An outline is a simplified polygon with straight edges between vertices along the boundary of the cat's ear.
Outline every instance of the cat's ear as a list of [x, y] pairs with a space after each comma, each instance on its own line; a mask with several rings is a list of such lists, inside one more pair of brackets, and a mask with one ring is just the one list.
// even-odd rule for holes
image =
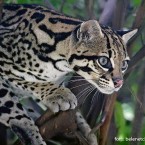
[[122, 38], [125, 44], [127, 44], [128, 41], [137, 33], [138, 29], [133, 29], [135, 30], [125, 31], [117, 31], [117, 32]]
[[80, 26], [80, 27], [77, 32], [77, 39], [78, 37], [79, 41], [83, 41], [85, 42], [92, 39], [94, 37], [103, 37], [103, 32], [102, 34], [101, 28], [99, 24], [96, 20], [88, 20], [90, 21], [83, 22]]

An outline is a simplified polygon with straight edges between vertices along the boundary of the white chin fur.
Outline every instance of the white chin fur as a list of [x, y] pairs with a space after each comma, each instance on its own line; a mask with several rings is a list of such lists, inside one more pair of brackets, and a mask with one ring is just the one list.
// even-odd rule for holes
[[114, 92], [116, 91], [113, 89], [109, 90], [105, 89], [107, 90], [101, 88], [97, 88], [100, 92], [104, 94], [108, 94], [108, 95], [113, 93]]
[[117, 88], [110, 89], [106, 90], [108, 89], [103, 89], [99, 87], [96, 88], [102, 93], [105, 94], [111, 94], [115, 92], [118, 92], [119, 91], [121, 87]]

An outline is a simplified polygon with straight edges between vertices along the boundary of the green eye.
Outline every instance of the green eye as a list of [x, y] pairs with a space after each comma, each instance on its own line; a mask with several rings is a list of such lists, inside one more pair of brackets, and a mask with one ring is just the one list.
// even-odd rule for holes
[[103, 67], [108, 69], [112, 67], [111, 63], [109, 58], [105, 56], [100, 56], [98, 59], [98, 63]]
[[128, 61], [126, 60], [122, 62], [122, 71], [125, 71], [128, 67]]

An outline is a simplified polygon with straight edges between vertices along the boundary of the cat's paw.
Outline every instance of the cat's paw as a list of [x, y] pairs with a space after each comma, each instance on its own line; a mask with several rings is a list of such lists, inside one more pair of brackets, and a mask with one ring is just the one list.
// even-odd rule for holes
[[77, 105], [77, 100], [76, 96], [68, 89], [66, 88], [59, 88], [53, 95], [53, 96], [48, 97], [47, 100], [47, 106], [55, 113], [61, 111], [59, 110], [66, 111], [64, 110], [74, 109]]
[[77, 111], [76, 116], [76, 120], [77, 126], [79, 130], [86, 139], [89, 145], [98, 145], [97, 138], [95, 134], [91, 133], [89, 132], [91, 132], [91, 128], [90, 127], [84, 118], [79, 111], [78, 113]]

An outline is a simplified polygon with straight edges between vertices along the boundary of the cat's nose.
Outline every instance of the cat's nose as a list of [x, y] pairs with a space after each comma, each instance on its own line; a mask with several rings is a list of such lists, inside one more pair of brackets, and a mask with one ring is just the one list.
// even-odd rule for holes
[[121, 78], [114, 78], [113, 81], [115, 89], [116, 88], [121, 87], [123, 84], [123, 79]]

